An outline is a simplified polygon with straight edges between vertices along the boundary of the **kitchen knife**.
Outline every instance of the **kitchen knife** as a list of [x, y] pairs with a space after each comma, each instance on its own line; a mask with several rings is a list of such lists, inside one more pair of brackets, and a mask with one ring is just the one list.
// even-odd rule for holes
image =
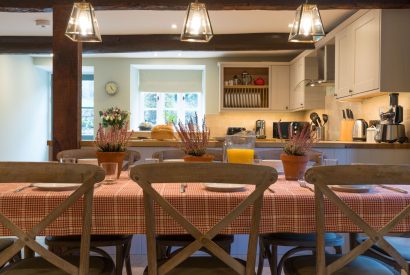
[[344, 108], [342, 111], [343, 117], [343, 119], [346, 119], [346, 116]]
[[353, 113], [351, 109], [350, 110], [349, 108], [350, 112], [351, 119], [354, 119], [354, 117]]

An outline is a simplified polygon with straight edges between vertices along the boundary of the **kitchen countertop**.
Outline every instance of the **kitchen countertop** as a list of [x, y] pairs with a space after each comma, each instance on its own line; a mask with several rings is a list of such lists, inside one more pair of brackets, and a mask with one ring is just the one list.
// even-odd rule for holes
[[[313, 145], [314, 148], [336, 148], [344, 149], [342, 148], [351, 149], [410, 149], [410, 143], [406, 143], [402, 144], [398, 143], [388, 144], [390, 143], [375, 143], [357, 142], [335, 141], [321, 141]], [[180, 141], [174, 140], [165, 140], [143, 139], [134, 139], [129, 142], [129, 147], [177, 147]], [[282, 148], [284, 143], [279, 140], [275, 139], [261, 139], [256, 141], [255, 148]], [[222, 147], [223, 142], [215, 140], [211, 140], [209, 143], [209, 147]], [[80, 145], [85, 147], [88, 146], [94, 146], [94, 141], [81, 141]], [[52, 146], [52, 142], [48, 140], [47, 145]]]

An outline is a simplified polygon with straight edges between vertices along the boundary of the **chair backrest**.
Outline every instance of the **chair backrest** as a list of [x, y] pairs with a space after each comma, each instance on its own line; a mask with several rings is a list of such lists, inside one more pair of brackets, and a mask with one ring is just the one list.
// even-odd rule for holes
[[[159, 159], [159, 162], [163, 162], [164, 160], [171, 159], [182, 159], [185, 155], [184, 151], [179, 149], [174, 149], [170, 150], [166, 150], [154, 152], [152, 155], [152, 158]], [[207, 148], [206, 153], [209, 154], [214, 155], [214, 160], [217, 161], [222, 161], [223, 159], [223, 152], [221, 148]]]
[[61, 152], [57, 153], [57, 160], [59, 160], [62, 158], [70, 158], [83, 159], [87, 159], [91, 158], [95, 159], [96, 157], [97, 148], [83, 148], [81, 149], [74, 149], [59, 151]]
[[[331, 166], [313, 167], [306, 172], [305, 177], [306, 181], [315, 185], [315, 204], [316, 218], [317, 240], [317, 257], [316, 274], [320, 275], [325, 274], [331, 274], [344, 266], [376, 243], [398, 262], [408, 273], [409, 271], [409, 265], [396, 249], [393, 248], [383, 237], [399, 223], [410, 214], [410, 202], [407, 206], [382, 228], [373, 228], [356, 213], [328, 187], [331, 185], [364, 185], [362, 184], [376, 185], [380, 184], [387, 185], [393, 184], [410, 185], [410, 166], [384, 165], [347, 165], [343, 166]], [[324, 238], [325, 228], [325, 222], [324, 195], [352, 221], [356, 225], [366, 234], [369, 238], [347, 254], [326, 267], [325, 258], [325, 242]]]
[[[255, 154], [255, 158], [260, 159], [269, 159], [278, 160], [280, 159], [280, 155], [283, 153], [283, 149], [267, 149], [269, 150], [265, 150], [257, 151]], [[318, 151], [312, 150], [308, 151], [309, 161], [315, 162], [316, 165], [322, 165], [323, 153]]]
[[[81, 164], [38, 163], [14, 162], [0, 162], [0, 184], [14, 183], [34, 183], [38, 182], [65, 183], [82, 183], [79, 187], [28, 232], [24, 231], [0, 212], [0, 223], [14, 234], [18, 239], [14, 244], [0, 253], [0, 267], [4, 264], [25, 246], [27, 246], [48, 261], [66, 272], [73, 274], [88, 274], [90, 241], [92, 206], [94, 183], [104, 180], [104, 169], [93, 165]], [[46, 249], [35, 241], [35, 237], [51, 223], [57, 219], [63, 212], [84, 196], [83, 203], [83, 213], [82, 226], [80, 266], [78, 267], [68, 262]]]
[[[238, 164], [216, 163], [161, 163], [159, 164], [150, 164], [138, 165], [131, 170], [131, 178], [141, 186], [144, 192], [144, 206], [147, 231], [148, 267], [149, 275], [165, 274], [190, 256], [201, 247], [205, 247], [211, 252], [240, 274], [254, 274], [257, 241], [263, 193], [277, 178], [277, 172], [272, 167]], [[187, 182], [210, 182], [246, 184], [255, 185], [254, 191], [236, 207], [206, 233], [202, 233], [152, 187], [150, 183], [184, 183]], [[155, 245], [155, 215], [153, 207], [153, 200], [189, 233], [194, 237], [196, 241], [187, 246], [158, 268]], [[249, 205], [253, 205], [251, 226], [248, 247], [247, 264], [246, 268], [211, 240], [222, 230], [240, 215]]]

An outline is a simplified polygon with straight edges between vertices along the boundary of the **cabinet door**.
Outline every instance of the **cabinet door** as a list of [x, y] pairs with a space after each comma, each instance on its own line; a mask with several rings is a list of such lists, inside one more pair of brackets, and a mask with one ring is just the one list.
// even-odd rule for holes
[[289, 66], [271, 66], [271, 75], [270, 79], [271, 95], [271, 102], [272, 110], [285, 111], [289, 109], [289, 100], [290, 78], [290, 70]]
[[355, 53], [354, 64], [354, 81], [353, 94], [355, 94], [369, 91], [379, 89], [380, 79], [380, 20], [379, 11], [375, 10], [368, 13], [353, 23], [352, 27]]
[[291, 84], [289, 96], [290, 98], [290, 109], [293, 110], [304, 108], [304, 90], [305, 88], [303, 80], [304, 80], [305, 69], [304, 66], [304, 58], [303, 58], [290, 65], [290, 82]]
[[341, 98], [349, 96], [352, 92], [353, 88], [353, 78], [354, 74], [353, 69], [354, 60], [353, 33], [349, 27], [343, 31], [336, 35], [335, 42], [335, 55], [336, 69], [335, 90], [335, 94], [337, 98]]

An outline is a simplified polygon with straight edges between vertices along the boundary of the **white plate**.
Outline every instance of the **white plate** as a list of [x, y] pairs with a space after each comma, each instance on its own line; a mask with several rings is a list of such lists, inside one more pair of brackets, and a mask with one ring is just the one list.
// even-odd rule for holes
[[203, 183], [203, 185], [206, 189], [210, 191], [227, 192], [244, 191], [244, 190], [246, 186], [245, 184], [238, 184], [220, 183]]
[[32, 186], [38, 188], [39, 190], [50, 191], [64, 191], [77, 189], [80, 185], [81, 187], [81, 183], [33, 183]]
[[370, 191], [372, 187], [369, 185], [334, 185], [330, 187], [336, 191], [354, 193], [366, 193]]
[[184, 159], [164, 159], [163, 162], [184, 162]]
[[259, 165], [269, 166], [270, 167], [274, 168], [277, 172], [281, 174], [284, 173], [283, 166], [283, 164], [281, 160], [260, 160]]

